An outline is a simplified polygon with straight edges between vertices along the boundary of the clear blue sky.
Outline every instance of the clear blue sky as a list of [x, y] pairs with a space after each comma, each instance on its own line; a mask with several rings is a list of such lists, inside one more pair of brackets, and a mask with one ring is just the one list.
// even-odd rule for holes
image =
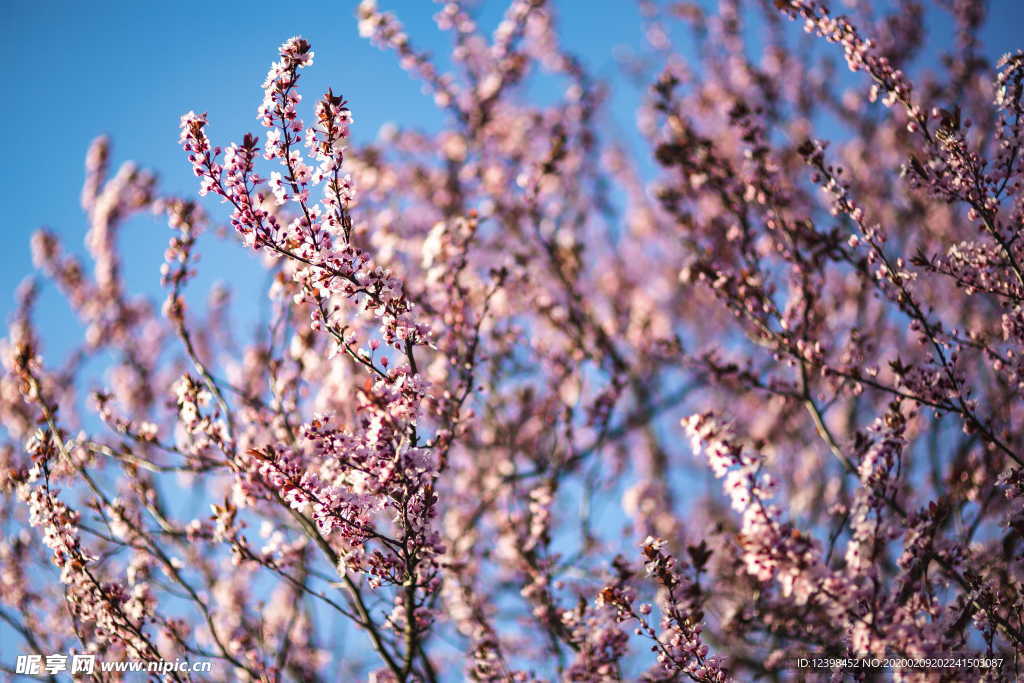
[[[356, 0], [312, 1], [294, 3], [234, 2], [223, 0], [52, 2], [4, 0], [0, 22], [7, 103], [2, 209], [6, 246], [0, 253], [0, 315], [5, 321], [13, 306], [12, 290], [31, 269], [27, 238], [35, 228], [46, 225], [64, 237], [68, 246], [80, 252], [86, 225], [78, 204], [85, 152], [92, 137], [107, 132], [114, 142], [114, 164], [131, 159], [160, 173], [164, 189], [181, 194], [194, 192], [195, 182], [177, 145], [177, 118], [188, 109], [210, 112], [212, 138], [221, 144], [258, 129], [254, 113], [261, 96], [259, 86], [279, 43], [297, 33], [313, 41], [317, 63], [305, 73], [307, 102], [329, 85], [349, 99], [356, 119], [355, 138], [368, 141], [388, 121], [434, 129], [442, 120], [417, 83], [400, 69], [392, 53], [378, 50], [358, 36], [354, 16]], [[565, 43], [602, 76], [615, 73], [613, 53], [616, 46], [641, 42], [643, 29], [634, 4], [628, 0], [570, 0], [555, 2]], [[159, 295], [158, 268], [170, 232], [153, 220], [132, 222], [120, 240], [131, 257], [124, 266], [129, 288]], [[397, 12], [417, 45], [447, 62], [448, 43], [431, 19], [440, 6], [427, 0], [380, 0], [381, 7]], [[1014, 37], [1024, 25], [1024, 1], [995, 0], [986, 32], [986, 52], [993, 56], [1024, 43]], [[215, 278], [247, 272], [243, 249], [211, 244], [198, 288]], [[57, 297], [47, 293], [38, 317], [49, 332], [65, 328], [68, 318]], [[616, 120], [624, 128], [631, 124], [638, 93], [623, 89], [617, 93]], [[505, 0], [479, 2], [482, 25], [492, 27], [505, 8]], [[948, 15], [931, 7], [928, 21], [937, 23], [930, 39], [949, 40]]]
[[[2, 168], [5, 247], [0, 254], [0, 316], [5, 322], [13, 308], [13, 288], [32, 271], [28, 241], [33, 230], [45, 225], [64, 237], [66, 246], [81, 253], [86, 224], [78, 203], [85, 151], [93, 137], [106, 132], [114, 141], [113, 166], [130, 159], [160, 173], [162, 188], [177, 194], [194, 193], [196, 184], [177, 144], [178, 117], [187, 110], [209, 111], [213, 141], [222, 144], [240, 138], [245, 131], [261, 132], [254, 114], [262, 96], [259, 86], [280, 42], [295, 34], [312, 40], [316, 54], [314, 67], [303, 72], [308, 103], [330, 85], [349, 99], [356, 119], [355, 138], [371, 140], [385, 122], [436, 129], [442, 118], [416, 81], [400, 69], [393, 54], [373, 47], [356, 33], [355, 0], [277, 3], [210, 1], [31, 2], [6, 0], [0, 22], [8, 92], [7, 161]], [[610, 1], [599, 12], [594, 4], [580, 2], [565, 6], [565, 38], [602, 73], [612, 71], [612, 46], [641, 36], [640, 18], [632, 6]], [[127, 226], [120, 241], [132, 258], [125, 260], [125, 275], [130, 288], [159, 295], [158, 266], [171, 231], [154, 220], [136, 220]], [[429, 1], [383, 0], [380, 7], [396, 11], [419, 47], [447, 62], [448, 43], [431, 18], [440, 6]], [[254, 275], [252, 268], [236, 268], [247, 259], [243, 249], [209, 243], [197, 290], [216, 277], [213, 272]], [[38, 316], [46, 331], [67, 330], [69, 314], [52, 291], [44, 294]], [[480, 6], [484, 26], [494, 25], [504, 11], [504, 3], [485, 3]], [[57, 339], [48, 348], [59, 355], [64, 339]]]

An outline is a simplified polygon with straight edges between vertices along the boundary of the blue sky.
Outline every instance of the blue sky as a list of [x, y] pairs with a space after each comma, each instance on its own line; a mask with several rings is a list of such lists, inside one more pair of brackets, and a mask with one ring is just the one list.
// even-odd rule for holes
[[[64, 238], [67, 247], [80, 252], [86, 225], [78, 203], [85, 151], [93, 137], [106, 132], [114, 141], [114, 166], [128, 159], [159, 172], [163, 189], [178, 194], [194, 193], [195, 182], [177, 144], [178, 117], [189, 109], [210, 112], [212, 139], [222, 144], [259, 128], [254, 115], [261, 96], [259, 86], [279, 43], [299, 33], [314, 42], [317, 63], [305, 73], [305, 91], [310, 99], [330, 85], [349, 99], [356, 119], [355, 139], [369, 141], [387, 121], [431, 129], [441, 124], [441, 117], [415, 80], [402, 71], [391, 53], [378, 50], [356, 34], [355, 0], [274, 3], [217, 1], [135, 2], [120, 0], [92, 3], [7, 0], [2, 11], [0, 50], [7, 65], [7, 161], [2, 168], [5, 247], [0, 254], [0, 314], [5, 320], [13, 308], [13, 288], [32, 271], [27, 239], [36, 228], [46, 225]], [[614, 75], [616, 47], [642, 41], [642, 25], [634, 3], [623, 0], [569, 0], [556, 4], [563, 41], [599, 75]], [[156, 220], [137, 220], [128, 225], [120, 240], [126, 250], [125, 275], [130, 289], [159, 295], [158, 266], [170, 232]], [[432, 24], [438, 4], [424, 0], [380, 0], [381, 7], [397, 12], [417, 45], [447, 63], [448, 38]], [[243, 287], [258, 285], [255, 269], [241, 267], [249, 256], [228, 244], [209, 243], [197, 289], [229, 273]], [[1024, 23], [1024, 2], [996, 0], [986, 32], [987, 53], [995, 56], [1016, 45], [1014, 34]], [[43, 295], [38, 319], [50, 334], [68, 324], [67, 313], [52, 292]], [[615, 92], [616, 128], [629, 129], [639, 94], [635, 89], [621, 88]], [[484, 0], [478, 4], [482, 26], [494, 26], [507, 3]], [[942, 45], [949, 37], [948, 17], [931, 9], [929, 20], [937, 23], [930, 36]]]
[[[78, 204], [85, 152], [92, 138], [104, 132], [113, 138], [113, 168], [129, 159], [159, 173], [163, 190], [194, 196], [196, 183], [176, 141], [179, 116], [190, 109], [210, 112], [210, 135], [218, 145], [237, 139], [246, 131], [261, 133], [255, 115], [262, 95], [260, 85], [280, 43], [294, 34], [313, 41], [317, 61], [304, 75], [307, 103], [330, 86], [349, 99], [356, 121], [354, 138], [367, 142], [387, 121], [434, 130], [443, 119], [416, 81], [400, 69], [393, 54], [375, 48], [356, 33], [355, 0], [298, 3], [160, 2], [37, 3], [17, 0], [5, 4], [1, 46], [9, 71], [8, 158], [1, 171], [5, 188], [3, 212], [8, 245], [0, 254], [0, 315], [6, 320], [13, 308], [13, 288], [32, 271], [28, 241], [33, 230], [45, 225], [63, 237], [67, 248], [81, 252], [86, 223]], [[641, 36], [640, 18], [632, 7], [609, 2], [606, 9], [616, 15], [584, 9], [583, 3], [566, 8], [566, 40], [586, 53], [600, 72], [612, 71], [612, 45]], [[157, 220], [135, 220], [122, 233], [121, 242], [127, 253], [123, 270], [130, 289], [160, 295], [158, 268], [171, 231]], [[382, 8], [395, 10], [418, 46], [447, 62], [448, 44], [431, 19], [439, 7], [434, 2], [382, 1]], [[195, 294], [219, 272], [253, 276], [242, 285], [258, 285], [254, 268], [236, 268], [250, 260], [242, 248], [210, 242]], [[58, 296], [45, 292], [37, 319], [52, 333], [70, 323]], [[482, 25], [494, 25], [503, 12], [504, 3], [482, 5]]]

